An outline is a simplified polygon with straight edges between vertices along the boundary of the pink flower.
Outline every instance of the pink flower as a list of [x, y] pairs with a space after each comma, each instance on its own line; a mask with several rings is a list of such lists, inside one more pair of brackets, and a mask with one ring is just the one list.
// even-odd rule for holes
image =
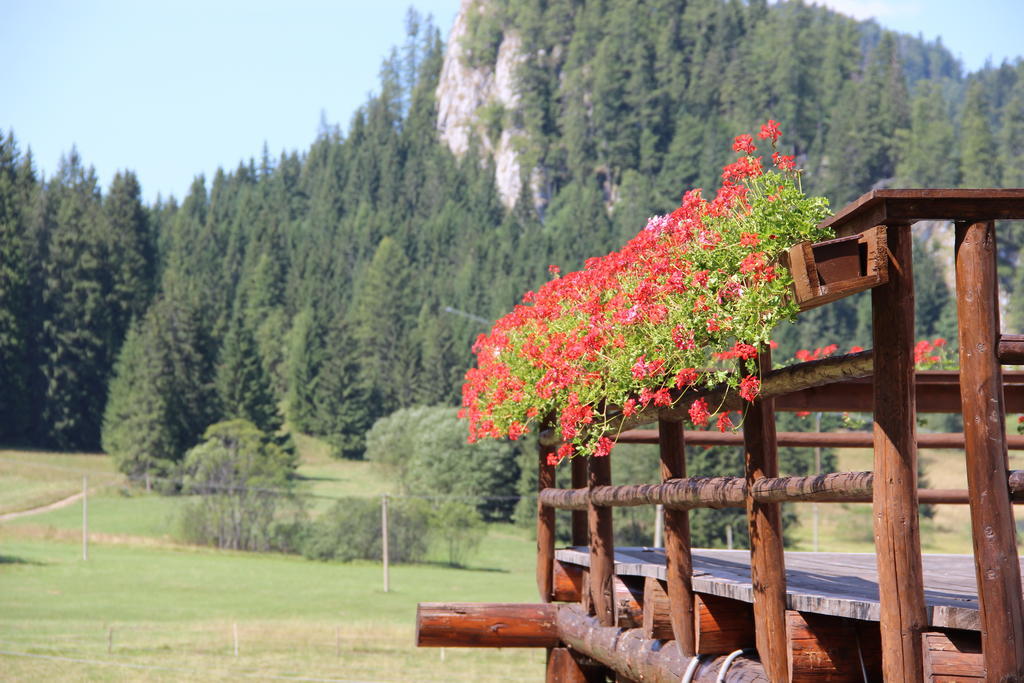
[[609, 455], [614, 446], [614, 442], [607, 438], [602, 436], [596, 444], [595, 457], [603, 457]]

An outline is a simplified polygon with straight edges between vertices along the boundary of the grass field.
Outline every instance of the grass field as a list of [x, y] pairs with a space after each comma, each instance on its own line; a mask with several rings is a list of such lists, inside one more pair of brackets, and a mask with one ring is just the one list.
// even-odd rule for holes
[[[41, 505], [80, 491], [82, 471], [89, 473], [89, 561], [81, 560], [81, 503], [0, 524], [0, 680], [224, 680], [250, 677], [390, 681], [536, 680], [543, 672], [543, 652], [506, 650], [418, 649], [414, 646], [415, 608], [420, 601], [535, 601], [534, 543], [522, 529], [493, 524], [465, 570], [437, 564], [391, 566], [389, 593], [383, 593], [380, 563], [320, 563], [293, 556], [218, 551], [179, 545], [170, 532], [181, 499], [148, 494], [121, 486], [107, 457], [5, 451], [0, 454], [0, 496], [9, 510]], [[370, 464], [333, 461], [314, 439], [300, 441], [302, 491], [319, 497], [310, 498], [312, 511], [344, 495], [374, 495], [393, 490], [387, 478]], [[24, 490], [16, 506], [7, 499], [6, 492]], [[234, 631], [238, 630], [239, 654], [234, 656]]]
[[[292, 556], [219, 551], [182, 545], [171, 534], [180, 499], [125, 488], [105, 456], [0, 450], [0, 513], [45, 504], [80, 491], [82, 474], [89, 475], [90, 560], [81, 560], [81, 503], [0, 524], [0, 680], [153, 680], [304, 679], [361, 681], [404, 681], [537, 680], [543, 672], [543, 653], [531, 650], [416, 649], [413, 642], [416, 603], [423, 601], [535, 601], [534, 544], [527, 531], [506, 525], [492, 525], [466, 569], [452, 569], [439, 562], [391, 568], [391, 591], [384, 594], [379, 563], [319, 563]], [[299, 437], [301, 486], [314, 515], [339, 497], [397, 492], [385, 473], [371, 464], [334, 461], [319, 441]], [[870, 505], [818, 505], [820, 550], [872, 552]], [[924, 552], [970, 552], [970, 526], [967, 506], [936, 506], [934, 518], [921, 521]], [[921, 452], [930, 488], [958, 488], [966, 486], [962, 454], [946, 451]], [[812, 550], [812, 505], [798, 505], [797, 550]], [[838, 468], [849, 471], [872, 469], [870, 450], [840, 450]], [[1024, 468], [1024, 457], [1012, 454], [1011, 467]]]

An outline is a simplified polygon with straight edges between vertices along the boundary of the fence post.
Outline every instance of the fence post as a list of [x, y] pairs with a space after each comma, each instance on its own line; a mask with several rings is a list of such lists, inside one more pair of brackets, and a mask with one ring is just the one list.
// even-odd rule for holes
[[[555, 535], [555, 509], [542, 505], [538, 494], [537, 508], [537, 554], [536, 579], [541, 601], [546, 603], [551, 601], [553, 586], [553, 570]], [[540, 445], [538, 453], [538, 493], [546, 488], [554, 488], [556, 481], [554, 465], [549, 463], [548, 458], [556, 453], [556, 447]], [[548, 421], [541, 426], [541, 433], [552, 426]]]
[[1000, 331], [997, 295], [996, 238], [993, 221], [972, 223], [957, 221], [955, 228], [956, 290], [959, 322], [960, 376], [968, 488], [972, 525], [972, 535], [981, 622], [982, 647], [988, 680], [1016, 680], [1024, 674], [1024, 613], [1014, 517], [1008, 491], [1004, 396], [1000, 363], [997, 356]]
[[[603, 626], [615, 626], [616, 616], [614, 593], [614, 552], [613, 529], [613, 508], [595, 505], [592, 499], [588, 506], [590, 576], [591, 601], [594, 606], [599, 623]], [[595, 487], [612, 485], [610, 454], [600, 457], [593, 455], [587, 456], [588, 464], [588, 487], [592, 492]]]
[[382, 530], [382, 553], [383, 575], [383, 588], [385, 593], [389, 592], [389, 556], [388, 533], [388, 494], [382, 494], [381, 514]]
[[914, 294], [911, 229], [909, 225], [890, 225], [887, 232], [891, 260], [888, 283], [872, 289], [872, 322], [874, 355], [873, 394], [874, 448], [873, 515], [880, 598], [880, 626], [883, 656], [882, 663], [884, 680], [915, 682], [924, 676], [921, 631], [927, 625], [918, 515], [914, 341]]
[[82, 556], [83, 560], [88, 560], [88, 479], [87, 475], [83, 475], [82, 504]]
[[[682, 655], [687, 658], [696, 654], [696, 646], [694, 616], [694, 596], [692, 584], [692, 566], [690, 528], [687, 510], [670, 509], [665, 511], [665, 549], [667, 585], [670, 604], [670, 618], [674, 636]], [[658, 425], [659, 435], [660, 469], [662, 482], [686, 477], [685, 443], [683, 422], [659, 419]]]

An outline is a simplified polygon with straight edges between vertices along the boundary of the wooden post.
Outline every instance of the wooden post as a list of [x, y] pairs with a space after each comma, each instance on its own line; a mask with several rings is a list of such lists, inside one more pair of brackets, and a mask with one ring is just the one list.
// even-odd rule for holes
[[381, 507], [382, 535], [382, 554], [383, 576], [383, 589], [385, 593], [389, 592], [389, 565], [388, 524], [388, 495], [383, 493]]
[[923, 674], [921, 634], [926, 622], [918, 515], [914, 344], [914, 294], [912, 260], [912, 236], [908, 225], [889, 227], [888, 238], [892, 261], [889, 267], [889, 282], [872, 290], [872, 318], [874, 345], [874, 464], [873, 497], [874, 529], [880, 593], [880, 624], [883, 654], [883, 678], [888, 681], [920, 681]]
[[[751, 552], [751, 575], [757, 649], [770, 681], [783, 681], [788, 679], [788, 651], [786, 639], [786, 585], [782, 534], [779, 504], [758, 502], [749, 495], [754, 483], [762, 478], [778, 476], [778, 470], [775, 419], [772, 399], [757, 399], [749, 405], [743, 423], [745, 454], [745, 473], [748, 493], [746, 503]], [[759, 353], [758, 361], [762, 377], [771, 370], [770, 348]]]
[[674, 638], [671, 622], [671, 607], [668, 595], [660, 580], [649, 576], [644, 580], [643, 611], [643, 621], [642, 625], [644, 637], [650, 639], [668, 640]]
[[[588, 527], [587, 512], [583, 510], [574, 510], [571, 514], [572, 526], [571, 530], [573, 546], [586, 546], [588, 542]], [[572, 488], [585, 488], [587, 484], [587, 463], [586, 458], [576, 457], [571, 460], [571, 480]]]
[[[537, 509], [537, 556], [536, 579], [541, 601], [550, 602], [552, 598], [555, 533], [555, 509], [542, 505], [538, 496]], [[539, 449], [538, 470], [538, 492], [555, 487], [555, 466], [548, 461], [548, 455], [554, 456], [557, 447], [541, 445]]]
[[1014, 521], [1007, 480], [1008, 462], [1005, 429], [1005, 414], [1001, 369], [997, 355], [1000, 332], [996, 272], [996, 240], [993, 221], [972, 223], [956, 222], [956, 274], [960, 353], [960, 381], [964, 427], [968, 491], [971, 512], [973, 545], [981, 620], [982, 646], [988, 680], [1019, 680], [1024, 677], [1024, 609]]
[[[675, 639], [684, 658], [695, 655], [694, 616], [694, 599], [692, 583], [692, 559], [690, 549], [690, 530], [687, 510], [667, 509], [665, 513], [665, 548], [667, 585], [670, 604], [670, 614]], [[660, 419], [658, 424], [659, 430], [660, 467], [662, 481], [686, 477], [684, 430], [682, 421], [672, 421]]]
[[82, 559], [88, 561], [88, 538], [89, 534], [88, 529], [88, 480], [87, 476], [83, 476], [82, 503]]
[[[613, 578], [614, 572], [613, 508], [596, 506], [592, 501], [588, 506], [591, 602], [594, 606], [599, 623], [603, 626], [612, 626], [616, 625]], [[611, 470], [610, 455], [600, 457], [588, 456], [588, 488], [611, 485]]]

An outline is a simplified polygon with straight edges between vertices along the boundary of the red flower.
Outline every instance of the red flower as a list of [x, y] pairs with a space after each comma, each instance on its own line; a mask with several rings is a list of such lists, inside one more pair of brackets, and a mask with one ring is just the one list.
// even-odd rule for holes
[[686, 386], [693, 384], [698, 379], [698, 374], [694, 368], [685, 368], [677, 373], [675, 377], [675, 385], [677, 389], [682, 389]]
[[737, 152], [742, 152], [748, 154], [753, 154], [757, 151], [751, 135], [747, 134], [741, 134], [735, 138], [732, 149]]
[[696, 426], [703, 426], [707, 424], [710, 417], [708, 406], [704, 398], [700, 398], [692, 403], [688, 411], [692, 423]]
[[717, 427], [720, 432], [725, 432], [733, 428], [734, 425], [729, 417], [729, 413], [726, 412], [721, 414], [718, 418], [717, 423]]
[[559, 266], [553, 264], [548, 266], [549, 273], [556, 277], [560, 275], [561, 271]]
[[637, 401], [632, 398], [628, 398], [624, 403], [622, 408], [624, 416], [631, 416], [637, 413]]
[[783, 155], [775, 151], [772, 155], [773, 162], [780, 170], [787, 171], [795, 170], [795, 157], [791, 156]]
[[513, 421], [509, 427], [508, 435], [511, 440], [517, 440], [527, 431], [526, 427], [517, 421]]
[[767, 123], [762, 126], [760, 131], [758, 137], [762, 139], [770, 139], [773, 144], [776, 142], [781, 135], [778, 122], [769, 119]]
[[743, 232], [741, 235], [740, 246], [757, 246], [760, 242], [758, 235], [753, 233]]
[[611, 451], [615, 444], [611, 440], [606, 437], [602, 436], [596, 444], [595, 457], [604, 457], [610, 454]]
[[749, 375], [741, 379], [739, 391], [741, 397], [746, 400], [751, 402], [755, 400], [759, 393], [760, 389], [760, 378], [754, 375]]
[[862, 346], [856, 345], [855, 345], [850, 348], [849, 353], [856, 353], [860, 352], [864, 350]]
[[666, 407], [672, 404], [671, 398], [669, 390], [666, 388], [661, 388], [656, 391], [653, 396], [653, 403], [657, 406]]

